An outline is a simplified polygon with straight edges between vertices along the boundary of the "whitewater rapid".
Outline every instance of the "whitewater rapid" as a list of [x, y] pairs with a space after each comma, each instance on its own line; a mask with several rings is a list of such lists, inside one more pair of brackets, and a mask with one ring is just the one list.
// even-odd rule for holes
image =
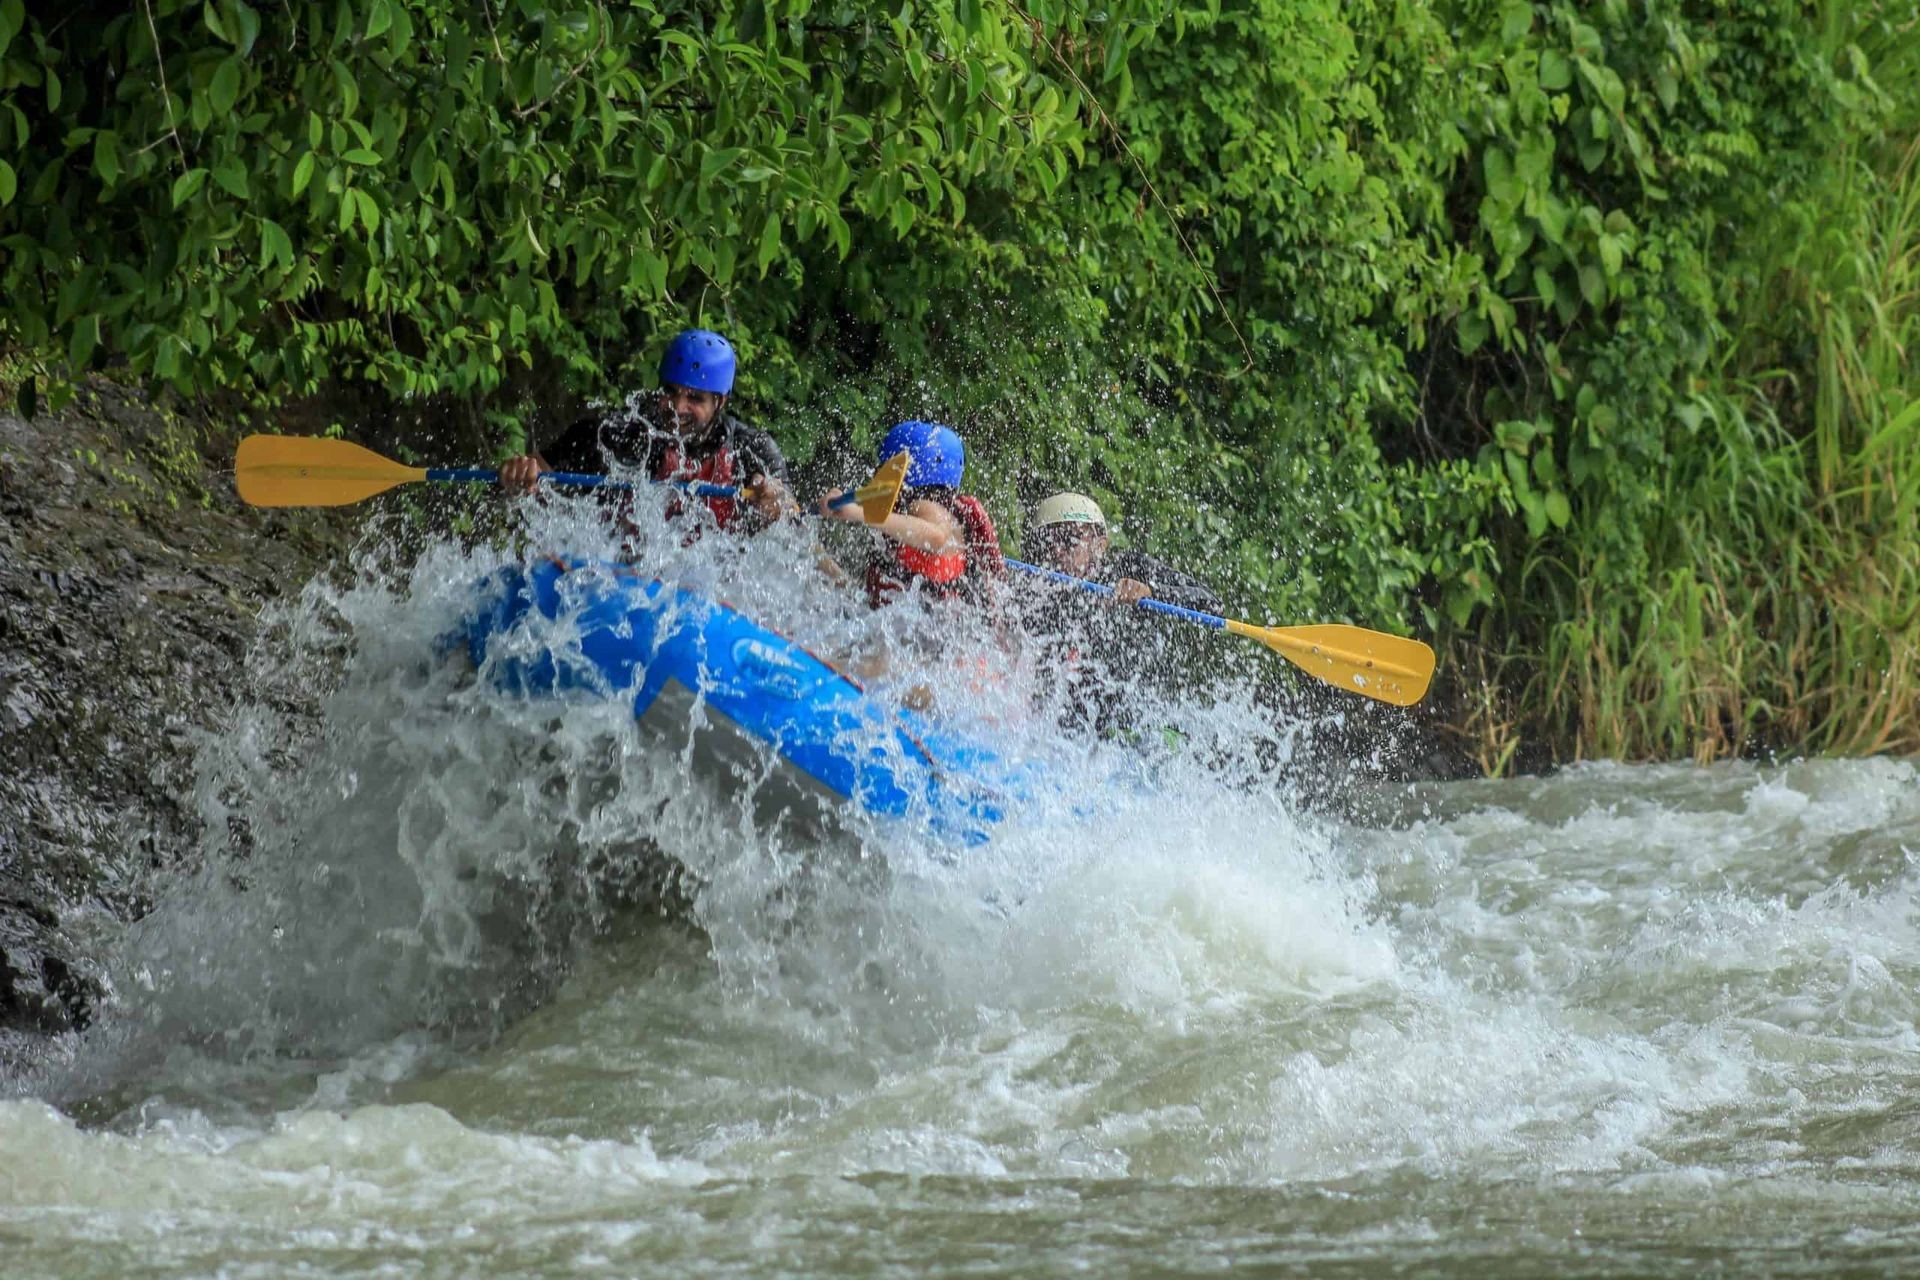
[[[456, 621], [491, 553], [447, 546], [396, 569], [363, 561], [353, 582], [315, 583], [256, 654], [262, 698], [200, 749], [208, 870], [125, 939], [114, 974], [117, 1009], [58, 1065], [0, 1100], [0, 1252], [11, 1275], [700, 1274], [1198, 1272], [1257, 1266], [1335, 1274], [1692, 1274], [1708, 1262], [1772, 1271], [1906, 1270], [1920, 1247], [1910, 1208], [1920, 1183], [1915, 1001], [1920, 781], [1907, 761], [1573, 768], [1549, 779], [1322, 791], [1339, 770], [1271, 768], [1312, 742], [1268, 726], [1263, 754], [1229, 748], [1262, 725], [1260, 709], [1228, 688], [1159, 710], [1186, 733], [1140, 776], [1137, 753], [1089, 744], [1051, 759], [1072, 799], [1017, 816], [985, 847], [957, 852], [921, 829], [855, 824], [816, 843], [755, 827], [737, 797], [687, 780], [680, 755], [638, 738], [619, 706], [514, 704], [433, 643]], [[793, 575], [755, 609], [833, 631], [858, 622]], [[692, 868], [668, 907], [631, 865], [658, 850]], [[674, 547], [687, 575], [735, 573], [710, 550]]]

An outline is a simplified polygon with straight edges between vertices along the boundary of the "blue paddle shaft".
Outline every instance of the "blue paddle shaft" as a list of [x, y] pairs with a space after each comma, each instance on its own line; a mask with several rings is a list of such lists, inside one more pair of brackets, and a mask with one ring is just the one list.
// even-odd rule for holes
[[[1074, 586], [1098, 595], [1109, 597], [1116, 595], [1113, 587], [1008, 557], [1006, 563], [1010, 566], [1062, 584]], [[1204, 625], [1216, 629], [1225, 629], [1227, 619], [1222, 617], [1148, 598], [1137, 602], [1139, 608]]]
[[[633, 484], [613, 480], [605, 475], [548, 471], [540, 473], [539, 479], [548, 483], [573, 487], [601, 487], [619, 490], [631, 490]], [[433, 481], [495, 483], [499, 478], [498, 470], [473, 468], [428, 468], [426, 478]], [[738, 498], [742, 496], [739, 488], [692, 481], [660, 481], [700, 498]]]

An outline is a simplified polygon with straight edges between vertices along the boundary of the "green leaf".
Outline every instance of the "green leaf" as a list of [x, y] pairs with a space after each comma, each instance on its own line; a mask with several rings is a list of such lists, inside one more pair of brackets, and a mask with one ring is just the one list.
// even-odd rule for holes
[[1494, 429], [1495, 441], [1506, 451], [1526, 455], [1539, 432], [1538, 425], [1529, 420], [1516, 419], [1499, 422]]
[[0, 206], [10, 205], [16, 196], [18, 183], [16, 171], [6, 160], [0, 158]]
[[311, 181], [315, 167], [315, 154], [309, 150], [296, 162], [291, 183], [291, 195], [296, 198], [303, 193]]
[[382, 158], [377, 152], [364, 148], [355, 148], [344, 152], [342, 159], [349, 163], [366, 166], [375, 166], [382, 163]]
[[1501, 9], [1502, 32], [1502, 44], [1511, 45], [1519, 43], [1531, 29], [1533, 21], [1533, 6], [1525, 0], [1510, 0]]
[[212, 179], [220, 187], [238, 199], [245, 200], [250, 199], [249, 179], [245, 168], [237, 157], [229, 156], [218, 163], [212, 170]]
[[746, 0], [739, 8], [735, 24], [735, 37], [743, 43], [752, 44], [757, 43], [767, 28], [766, 0]]
[[370, 192], [355, 188], [352, 193], [357, 204], [360, 220], [369, 234], [376, 232], [380, 221], [380, 209]]
[[172, 185], [172, 206], [176, 209], [195, 196], [203, 187], [208, 176], [208, 169], [197, 167], [189, 170], [178, 177]]
[[1664, 65], [1655, 72], [1654, 83], [1657, 96], [1665, 109], [1672, 111], [1677, 104], [1678, 94], [1678, 81], [1672, 69]]
[[984, 94], [986, 82], [986, 66], [979, 58], [969, 58], [966, 63], [967, 77], [967, 101], [976, 103]]
[[1602, 234], [1596, 241], [1604, 270], [1608, 276], [1617, 276], [1622, 268], [1623, 256], [1620, 240], [1611, 234]]
[[242, 84], [242, 60], [236, 56], [229, 56], [220, 63], [210, 82], [208, 91], [210, 104], [217, 115], [225, 115], [231, 112], [238, 98]]
[[387, 32], [393, 24], [393, 16], [387, 0], [371, 0], [368, 11], [368, 18], [365, 34], [367, 39], [374, 39]]
[[1496, 146], [1488, 146], [1483, 153], [1482, 160], [1483, 174], [1488, 192], [1498, 197], [1503, 193], [1513, 190], [1513, 172], [1511, 158], [1503, 148]]
[[1591, 306], [1600, 307], [1606, 305], [1607, 293], [1605, 279], [1600, 268], [1592, 262], [1581, 264], [1578, 275], [1581, 294]]
[[697, 38], [682, 31], [669, 28], [659, 34], [663, 43], [674, 45], [680, 48], [679, 60], [684, 67], [692, 68], [705, 56], [705, 47]]
[[1619, 75], [1612, 68], [1593, 62], [1583, 56], [1575, 59], [1576, 67], [1588, 87], [1609, 111], [1617, 114], [1624, 106], [1624, 84]]
[[1551, 92], [1563, 91], [1570, 86], [1572, 79], [1571, 64], [1565, 55], [1557, 50], [1550, 49], [1541, 52], [1538, 81], [1541, 89]]
[[260, 257], [263, 265], [270, 266], [277, 264], [283, 267], [291, 267], [293, 259], [293, 247], [289, 234], [273, 219], [260, 218]]
[[1515, 494], [1524, 501], [1526, 497], [1533, 496], [1530, 479], [1524, 455], [1508, 451], [1501, 455], [1508, 481]]
[[1529, 536], [1537, 540], [1545, 535], [1549, 521], [1546, 503], [1541, 495], [1532, 491], [1526, 491], [1518, 495], [1524, 514]]
[[1470, 592], [1454, 589], [1447, 591], [1446, 608], [1449, 619], [1456, 628], [1465, 629], [1477, 602]]
[[724, 149], [709, 149], [702, 161], [700, 179], [702, 183], [710, 182], [742, 153], [740, 148], [726, 148]]
[[1564, 493], [1556, 489], [1546, 494], [1544, 501], [1545, 514], [1556, 528], [1566, 528], [1571, 518], [1570, 502]]
[[843, 133], [848, 144], [854, 146], [864, 146], [873, 139], [873, 123], [863, 117], [855, 115], [842, 115], [836, 118], [835, 125]]
[[1568, 222], [1569, 214], [1566, 205], [1555, 197], [1549, 196], [1540, 202], [1536, 218], [1542, 232], [1552, 243], [1558, 245], [1563, 244]]
[[85, 314], [75, 321], [68, 348], [68, 366], [76, 377], [87, 369], [94, 351], [99, 343], [100, 327], [98, 314]]
[[228, 33], [219, 14], [217, 0], [203, 0], [202, 13], [204, 24], [213, 35], [224, 43], [235, 44], [234, 37]]
[[765, 276], [771, 264], [778, 255], [780, 244], [780, 226], [778, 218], [770, 216], [765, 219], [756, 256], [756, 261], [761, 277]]
[[239, 27], [235, 42], [237, 50], [242, 57], [250, 56], [257, 41], [260, 29], [260, 19], [251, 5], [244, 0], [233, 0], [232, 10], [237, 17]]
[[116, 185], [122, 172], [116, 134], [110, 130], [102, 130], [94, 135], [93, 158], [93, 170], [108, 187]]
[[1557, 291], [1552, 271], [1543, 265], [1536, 265], [1533, 269], [1533, 279], [1536, 293], [1543, 304], [1550, 306], [1554, 303]]
[[397, 59], [402, 56], [413, 37], [413, 22], [404, 3], [397, 7], [389, 0], [389, 8], [392, 15], [392, 27], [387, 39], [387, 48], [390, 57]]
[[1543, 488], [1550, 490], [1558, 484], [1559, 470], [1553, 451], [1550, 447], [1544, 447], [1531, 454], [1531, 466], [1535, 478]]
[[360, 93], [357, 81], [346, 63], [337, 58], [332, 58], [331, 65], [340, 97], [340, 117], [345, 118], [353, 116], [360, 100]]
[[1456, 322], [1459, 349], [1462, 354], [1471, 354], [1484, 343], [1489, 333], [1490, 327], [1486, 318], [1476, 312], [1461, 313]]

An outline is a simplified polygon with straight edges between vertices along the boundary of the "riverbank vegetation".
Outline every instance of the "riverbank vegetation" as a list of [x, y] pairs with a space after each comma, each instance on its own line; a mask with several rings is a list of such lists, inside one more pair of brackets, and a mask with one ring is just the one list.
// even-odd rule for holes
[[1431, 633], [1447, 655], [1453, 724], [1489, 771], [1526, 759], [1920, 749], [1920, 404], [1912, 400], [1920, 216], [1916, 4], [1319, 0], [883, 3], [808, 0], [359, 0], [273, 6], [226, 0], [77, 4], [52, 17], [0, 0], [0, 336], [26, 410], [57, 402], [82, 371], [115, 370], [195, 396], [239, 394], [262, 406], [352, 405], [353, 430], [440, 460], [517, 450], [589, 398], [646, 383], [662, 333], [694, 320], [735, 335], [746, 356], [745, 409], [823, 469], [902, 414], [942, 414], [968, 430], [998, 509], [1072, 482], [1127, 510], [1134, 539], [1208, 566], [1245, 608], [1292, 622], [1340, 618]]

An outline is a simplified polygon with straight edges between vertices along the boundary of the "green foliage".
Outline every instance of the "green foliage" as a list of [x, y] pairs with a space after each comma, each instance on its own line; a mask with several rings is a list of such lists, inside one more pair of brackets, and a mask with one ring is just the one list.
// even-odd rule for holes
[[952, 240], [972, 192], [1043, 200], [1080, 149], [1083, 131], [1072, 102], [1034, 77], [1017, 29], [1003, 14], [757, 1], [720, 10], [669, 2], [612, 7], [584, 0], [507, 4], [390, 0], [257, 8], [243, 0], [151, 0], [72, 22], [28, 16], [20, 0], [0, 2], [0, 238], [6, 245], [0, 330], [10, 342], [64, 357], [68, 373], [109, 354], [184, 391], [245, 386], [269, 395], [309, 393], [334, 377], [371, 381], [399, 396], [492, 394], [534, 360], [562, 362], [576, 387], [605, 389], [619, 378], [639, 335], [682, 313], [734, 324], [735, 293], [766, 284], [760, 315], [792, 316], [798, 253], [845, 261], [854, 250], [852, 220], [884, 239]]
[[52, 21], [0, 0], [0, 347], [37, 363], [23, 401], [109, 363], [192, 393], [232, 388], [269, 401], [350, 385], [406, 409], [458, 402], [488, 447], [519, 450], [548, 413], [646, 381], [660, 332], [703, 320], [742, 343], [748, 400], [798, 456], [830, 467], [900, 415], [944, 416], [967, 430], [982, 487], [1017, 539], [1021, 503], [1071, 483], [1126, 513], [1126, 533], [1211, 572], [1254, 613], [1426, 628], [1503, 689], [1458, 703], [1491, 768], [1512, 760], [1521, 730], [1560, 754], [1714, 754], [1781, 742], [1854, 749], [1913, 747], [1920, 420], [1911, 395], [1920, 199], [1913, 158], [1920, 7], [1547, 0], [1117, 0], [1099, 9], [1052, 0], [860, 5], [831, 0], [355, 0], [277, 7], [232, 0], [149, 0]]

